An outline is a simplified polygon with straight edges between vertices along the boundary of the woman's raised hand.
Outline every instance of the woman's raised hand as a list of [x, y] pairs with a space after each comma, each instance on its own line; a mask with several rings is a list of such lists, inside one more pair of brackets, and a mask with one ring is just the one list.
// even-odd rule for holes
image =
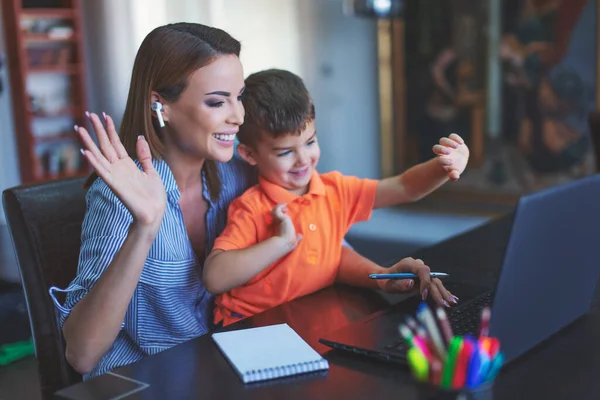
[[111, 117], [103, 113], [106, 124], [106, 130], [98, 115], [86, 112], [92, 124], [97, 137], [100, 148], [94, 142], [85, 128], [76, 126], [75, 129], [81, 138], [84, 146], [82, 153], [94, 168], [97, 174], [101, 177], [128, 209], [137, 223], [158, 228], [162, 219], [166, 204], [166, 193], [161, 178], [153, 166], [151, 153], [147, 142], [143, 136], [139, 136], [136, 146], [137, 157], [142, 167], [141, 171], [126, 151], [120, 140]]

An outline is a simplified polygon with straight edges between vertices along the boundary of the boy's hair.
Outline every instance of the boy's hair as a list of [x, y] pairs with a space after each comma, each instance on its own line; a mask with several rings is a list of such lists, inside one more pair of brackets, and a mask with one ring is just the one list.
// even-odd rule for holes
[[255, 148], [261, 136], [265, 134], [274, 137], [278, 137], [290, 134], [299, 135], [315, 117], [315, 109], [314, 104], [301, 78], [289, 71], [276, 69], [268, 69], [249, 75], [245, 81], [245, 92], [243, 98], [243, 103], [245, 110], [245, 117], [244, 122], [240, 127], [237, 136], [240, 143]]

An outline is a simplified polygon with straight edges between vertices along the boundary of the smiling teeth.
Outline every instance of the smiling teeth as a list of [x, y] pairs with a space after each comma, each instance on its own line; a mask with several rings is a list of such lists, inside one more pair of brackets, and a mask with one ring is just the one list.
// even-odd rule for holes
[[220, 140], [227, 141], [231, 141], [235, 140], [236, 134], [213, 134], [213, 136]]

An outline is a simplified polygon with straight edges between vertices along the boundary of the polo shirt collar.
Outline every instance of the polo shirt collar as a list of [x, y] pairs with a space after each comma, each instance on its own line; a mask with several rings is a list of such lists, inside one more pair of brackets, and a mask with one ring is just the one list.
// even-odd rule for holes
[[[290, 203], [301, 197], [296, 195], [281, 187], [259, 176], [259, 184], [266, 195], [273, 201], [278, 204], [285, 203]], [[326, 195], [325, 187], [317, 171], [313, 171], [308, 192], [305, 196], [312, 195]]]

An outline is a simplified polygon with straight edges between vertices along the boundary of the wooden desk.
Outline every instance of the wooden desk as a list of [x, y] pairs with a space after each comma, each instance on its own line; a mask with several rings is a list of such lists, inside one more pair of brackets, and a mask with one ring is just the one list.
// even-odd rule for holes
[[[130, 399], [384, 399], [423, 399], [422, 395], [411, 380], [406, 368], [378, 362], [330, 349], [318, 343], [319, 336], [385, 307], [398, 298], [368, 290], [339, 286], [330, 288], [286, 304], [241, 322], [235, 326], [241, 328], [286, 322], [330, 361], [330, 370], [325, 374], [304, 376], [244, 386], [229, 364], [223, 357], [208, 335], [193, 340], [115, 371], [119, 376], [150, 384], [147, 388], [123, 398]], [[598, 290], [590, 313], [510, 365], [502, 371], [493, 388], [493, 399], [600, 399], [600, 348], [597, 344], [600, 333], [600, 294]], [[449, 271], [454, 278], [465, 279], [478, 284], [492, 284], [502, 261], [506, 240], [510, 227], [510, 218], [502, 218], [440, 244], [418, 252], [415, 256], [424, 259], [434, 269]], [[64, 390], [62, 393], [77, 393], [84, 399], [98, 399], [98, 386], [92, 380]], [[560, 300], [560, 293], [548, 293], [548, 308]]]

